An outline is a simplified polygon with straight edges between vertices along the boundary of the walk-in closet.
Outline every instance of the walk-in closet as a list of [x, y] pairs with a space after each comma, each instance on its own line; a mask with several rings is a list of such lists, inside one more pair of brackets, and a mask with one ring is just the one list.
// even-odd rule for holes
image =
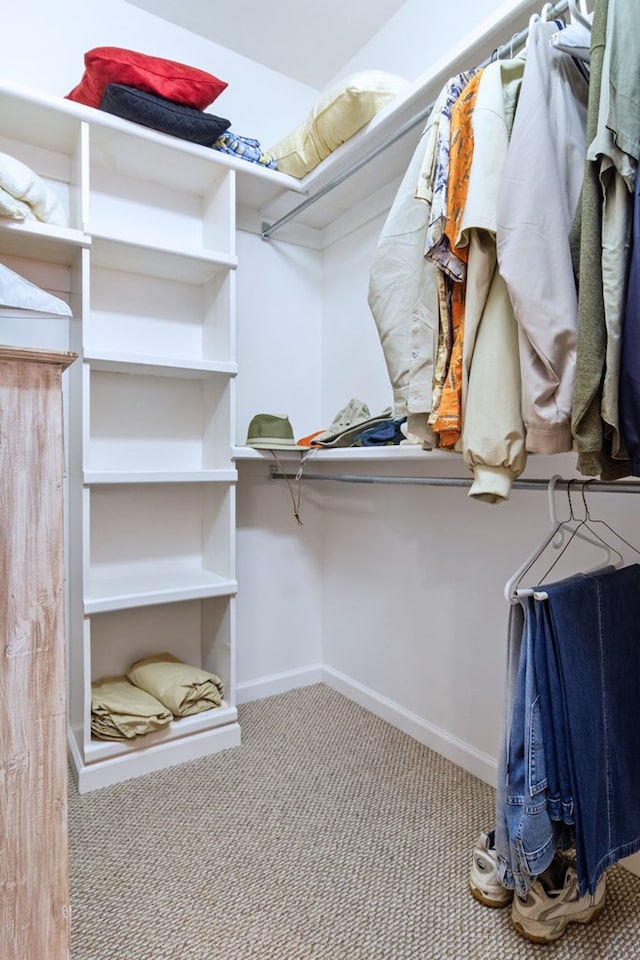
[[[276, 0], [269, 10], [299, 57], [277, 58], [251, 44], [253, 3], [244, 10], [245, 42], [224, 41], [239, 14], [218, 3], [173, 4], [160, 0], [37, 0], [8, 10], [0, 78], [0, 343], [4, 364], [60, 365], [64, 467], [52, 494], [63, 501], [62, 519], [50, 533], [52, 582], [24, 584], [49, 518], [23, 530], [5, 522], [3, 671], [25, 681], [19, 692], [4, 684], [2, 807], [6, 828], [1, 941], [10, 945], [6, 960], [34, 960], [53, 927], [59, 934], [49, 960], [167, 960], [224, 956], [234, 960], [451, 960], [536, 958], [541, 939], [554, 959], [620, 956], [640, 960], [640, 810], [634, 810], [633, 692], [639, 671], [624, 616], [640, 554], [636, 403], [637, 242], [633, 105], [640, 105], [640, 49], [630, 40], [639, 21], [630, 0], [462, 0], [455, 8], [412, 0], [377, 4], [356, 47], [339, 44], [341, 22], [364, 15], [358, 0], [326, 9], [340, 63], [313, 51], [312, 9], [287, 18]], [[533, 795], [552, 821], [540, 876], [554, 870], [591, 905], [551, 930], [511, 902], [528, 900], [534, 859], [507, 815], [516, 752], [532, 767], [533, 722], [520, 700], [541, 682], [541, 662], [550, 670], [534, 709], [547, 705], [545, 772]], [[320, 114], [324, 92], [366, 75], [378, 84], [368, 118], [301, 174], [269, 154]], [[16, 394], [12, 381], [1, 388], [21, 417], [0, 416], [3, 430], [45, 431], [42, 394]], [[163, 77], [140, 81], [135, 58], [115, 64], [122, 49], [184, 67], [193, 100]], [[41, 502], [36, 472], [2, 462], [7, 485], [4, 505]], [[455, 156], [469, 201], [452, 228], [438, 175]], [[162, 104], [179, 107], [180, 121], [218, 123], [215, 145], [158, 126]], [[502, 871], [503, 903], [473, 885], [485, 856]], [[63, 606], [64, 631], [50, 675], [38, 661]], [[132, 119], [102, 99], [144, 94], [146, 119]], [[576, 718], [597, 717], [583, 764]], [[549, 585], [578, 582], [570, 614]], [[593, 106], [593, 63], [613, 91]], [[579, 820], [576, 870], [556, 863], [575, 842], [575, 815]], [[58, 742], [42, 759], [40, 722]], [[616, 77], [627, 85], [613, 122]], [[516, 847], [528, 865], [521, 875], [509, 859]], [[607, 840], [596, 827], [619, 816]], [[526, 741], [512, 734], [522, 713]]]

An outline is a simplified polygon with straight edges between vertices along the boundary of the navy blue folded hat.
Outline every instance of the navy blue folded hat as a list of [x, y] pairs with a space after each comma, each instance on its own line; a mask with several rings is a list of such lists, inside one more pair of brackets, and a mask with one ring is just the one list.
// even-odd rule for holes
[[376, 425], [371, 426], [359, 433], [353, 438], [352, 445], [356, 447], [361, 446], [370, 446], [399, 445], [405, 438], [400, 426], [406, 421], [407, 417], [401, 417], [377, 421]]
[[106, 86], [99, 109], [122, 118], [151, 128], [170, 135], [206, 146], [213, 146], [220, 136], [230, 127], [231, 121], [167, 99], [130, 86], [112, 83]]

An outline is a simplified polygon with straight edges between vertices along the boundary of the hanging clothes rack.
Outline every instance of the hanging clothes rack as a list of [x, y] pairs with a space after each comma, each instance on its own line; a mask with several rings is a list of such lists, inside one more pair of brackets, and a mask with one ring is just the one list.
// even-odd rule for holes
[[[292, 480], [329, 481], [347, 483], [395, 485], [408, 485], [442, 487], [471, 487], [473, 478], [456, 477], [392, 476], [310, 473], [303, 469], [294, 474], [282, 472], [277, 466], [271, 465], [269, 469], [270, 480]], [[640, 481], [604, 481], [578, 478], [568, 479], [561, 478], [555, 481], [555, 490], [568, 490], [570, 485], [574, 491], [585, 485], [590, 492], [604, 492], [640, 494]], [[549, 479], [516, 479], [511, 486], [514, 490], [533, 490], [548, 491]]]
[[[323, 187], [302, 201], [278, 219], [271, 223], [262, 222], [261, 239], [265, 241], [270, 239], [276, 231], [335, 189], [421, 123], [426, 122], [436, 102], [432, 100], [427, 107], [423, 108], [368, 154], [330, 181]], [[511, 56], [525, 44], [529, 34], [529, 25], [508, 41], [495, 49], [490, 57], [481, 62], [476, 69], [480, 69], [487, 66], [497, 58]], [[549, 12], [550, 20], [563, 13], [569, 8], [569, 0], [561, 0], [553, 5]]]

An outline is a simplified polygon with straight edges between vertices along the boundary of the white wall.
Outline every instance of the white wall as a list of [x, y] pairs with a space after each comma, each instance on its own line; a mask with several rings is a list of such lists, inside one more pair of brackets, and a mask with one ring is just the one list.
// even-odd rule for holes
[[[300, 527], [294, 518], [291, 493], [285, 482], [268, 480], [268, 466], [275, 461], [265, 452], [262, 463], [239, 462], [237, 556], [239, 589], [237, 611], [239, 699], [243, 700], [293, 686], [303, 681], [305, 672], [321, 661], [322, 623], [322, 497], [305, 486], [302, 491]], [[237, 440], [243, 446], [251, 418], [258, 413], [287, 414], [297, 439], [322, 426], [322, 256], [318, 252], [286, 243], [266, 243], [253, 234], [238, 232], [237, 311]], [[280, 688], [274, 677], [283, 677]], [[286, 466], [295, 466], [295, 461], [285, 461]]]
[[[307, 673], [318, 666], [322, 658], [322, 545], [324, 534], [324, 515], [321, 495], [304, 486], [300, 503], [300, 526], [294, 517], [291, 493], [285, 481], [272, 481], [267, 477], [270, 458], [266, 454], [264, 463], [239, 462], [237, 550], [237, 569], [239, 588], [237, 604], [237, 673], [239, 702], [292, 688], [307, 682]], [[309, 678], [315, 682], [320, 678], [317, 672]], [[298, 490], [293, 483], [294, 497]]]
[[449, 49], [461, 41], [464, 35], [497, 9], [500, 5], [494, 0], [458, 0], [453, 9], [449, 4], [437, 3], [425, 4], [423, 0], [408, 0], [387, 23], [358, 53], [340, 72], [340, 76], [356, 71], [376, 68], [399, 74], [409, 80], [415, 80]]
[[322, 426], [322, 378], [323, 354], [322, 331], [323, 308], [321, 296], [322, 274], [322, 257], [319, 252], [287, 243], [265, 242], [255, 235], [240, 231], [237, 240], [237, 350], [239, 370], [237, 381], [237, 440], [244, 445], [250, 420], [257, 413], [288, 414], [297, 439]]
[[393, 404], [392, 393], [383, 354], [375, 325], [367, 303], [369, 271], [378, 237], [384, 218], [378, 218], [330, 247], [324, 253], [323, 268], [323, 320], [322, 329], [324, 358], [322, 392], [324, 420], [330, 422], [338, 411], [353, 397], [365, 402], [374, 416]]
[[80, 80], [83, 72], [85, 51], [97, 46], [119, 46], [189, 64], [209, 72], [227, 82], [228, 86], [207, 110], [232, 121], [232, 130], [240, 134], [256, 138], [266, 147], [284, 135], [304, 117], [317, 94], [313, 88], [298, 83], [227, 49], [203, 39], [121, 0], [57, 0], [29, 0], [29, 3], [11, 3], [3, 11], [3, 47], [0, 76], [47, 93], [64, 97]]
[[[340, 688], [374, 711], [491, 783], [501, 727], [508, 606], [503, 593], [506, 582], [541, 541], [550, 527], [545, 493], [514, 490], [508, 503], [492, 506], [471, 501], [465, 488], [325, 484], [324, 511], [323, 659], [326, 669], [337, 672]], [[591, 492], [589, 502], [593, 518], [604, 518], [635, 545], [640, 546], [640, 525], [635, 497]], [[559, 577], [600, 564], [600, 553], [589, 554], [587, 567], [576, 541], [553, 576]], [[533, 464], [529, 472], [548, 476], [554, 470], [571, 476], [574, 457], [568, 455]], [[457, 472], [444, 465], [423, 470], [445, 476]], [[627, 562], [637, 562], [637, 555], [618, 542]], [[549, 567], [556, 557], [552, 549], [547, 556]], [[373, 473], [388, 473], [374, 464]]]

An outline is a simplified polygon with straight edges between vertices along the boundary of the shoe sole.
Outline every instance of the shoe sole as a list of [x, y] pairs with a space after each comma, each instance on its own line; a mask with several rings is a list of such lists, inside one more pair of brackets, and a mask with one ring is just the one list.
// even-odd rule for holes
[[495, 898], [492, 898], [479, 888], [470, 883], [469, 888], [471, 893], [474, 898], [481, 903], [491, 908], [498, 909], [504, 908], [512, 903], [513, 895], [511, 891], [505, 899], [499, 900]]
[[602, 902], [575, 916], [567, 917], [560, 929], [551, 933], [545, 930], [544, 924], [536, 921], [531, 921], [527, 928], [521, 919], [512, 917], [512, 924], [517, 933], [526, 939], [534, 943], [547, 944], [555, 942], [563, 936], [568, 925], [572, 923], [579, 923], [585, 925], [591, 923], [605, 907], [605, 898]]

